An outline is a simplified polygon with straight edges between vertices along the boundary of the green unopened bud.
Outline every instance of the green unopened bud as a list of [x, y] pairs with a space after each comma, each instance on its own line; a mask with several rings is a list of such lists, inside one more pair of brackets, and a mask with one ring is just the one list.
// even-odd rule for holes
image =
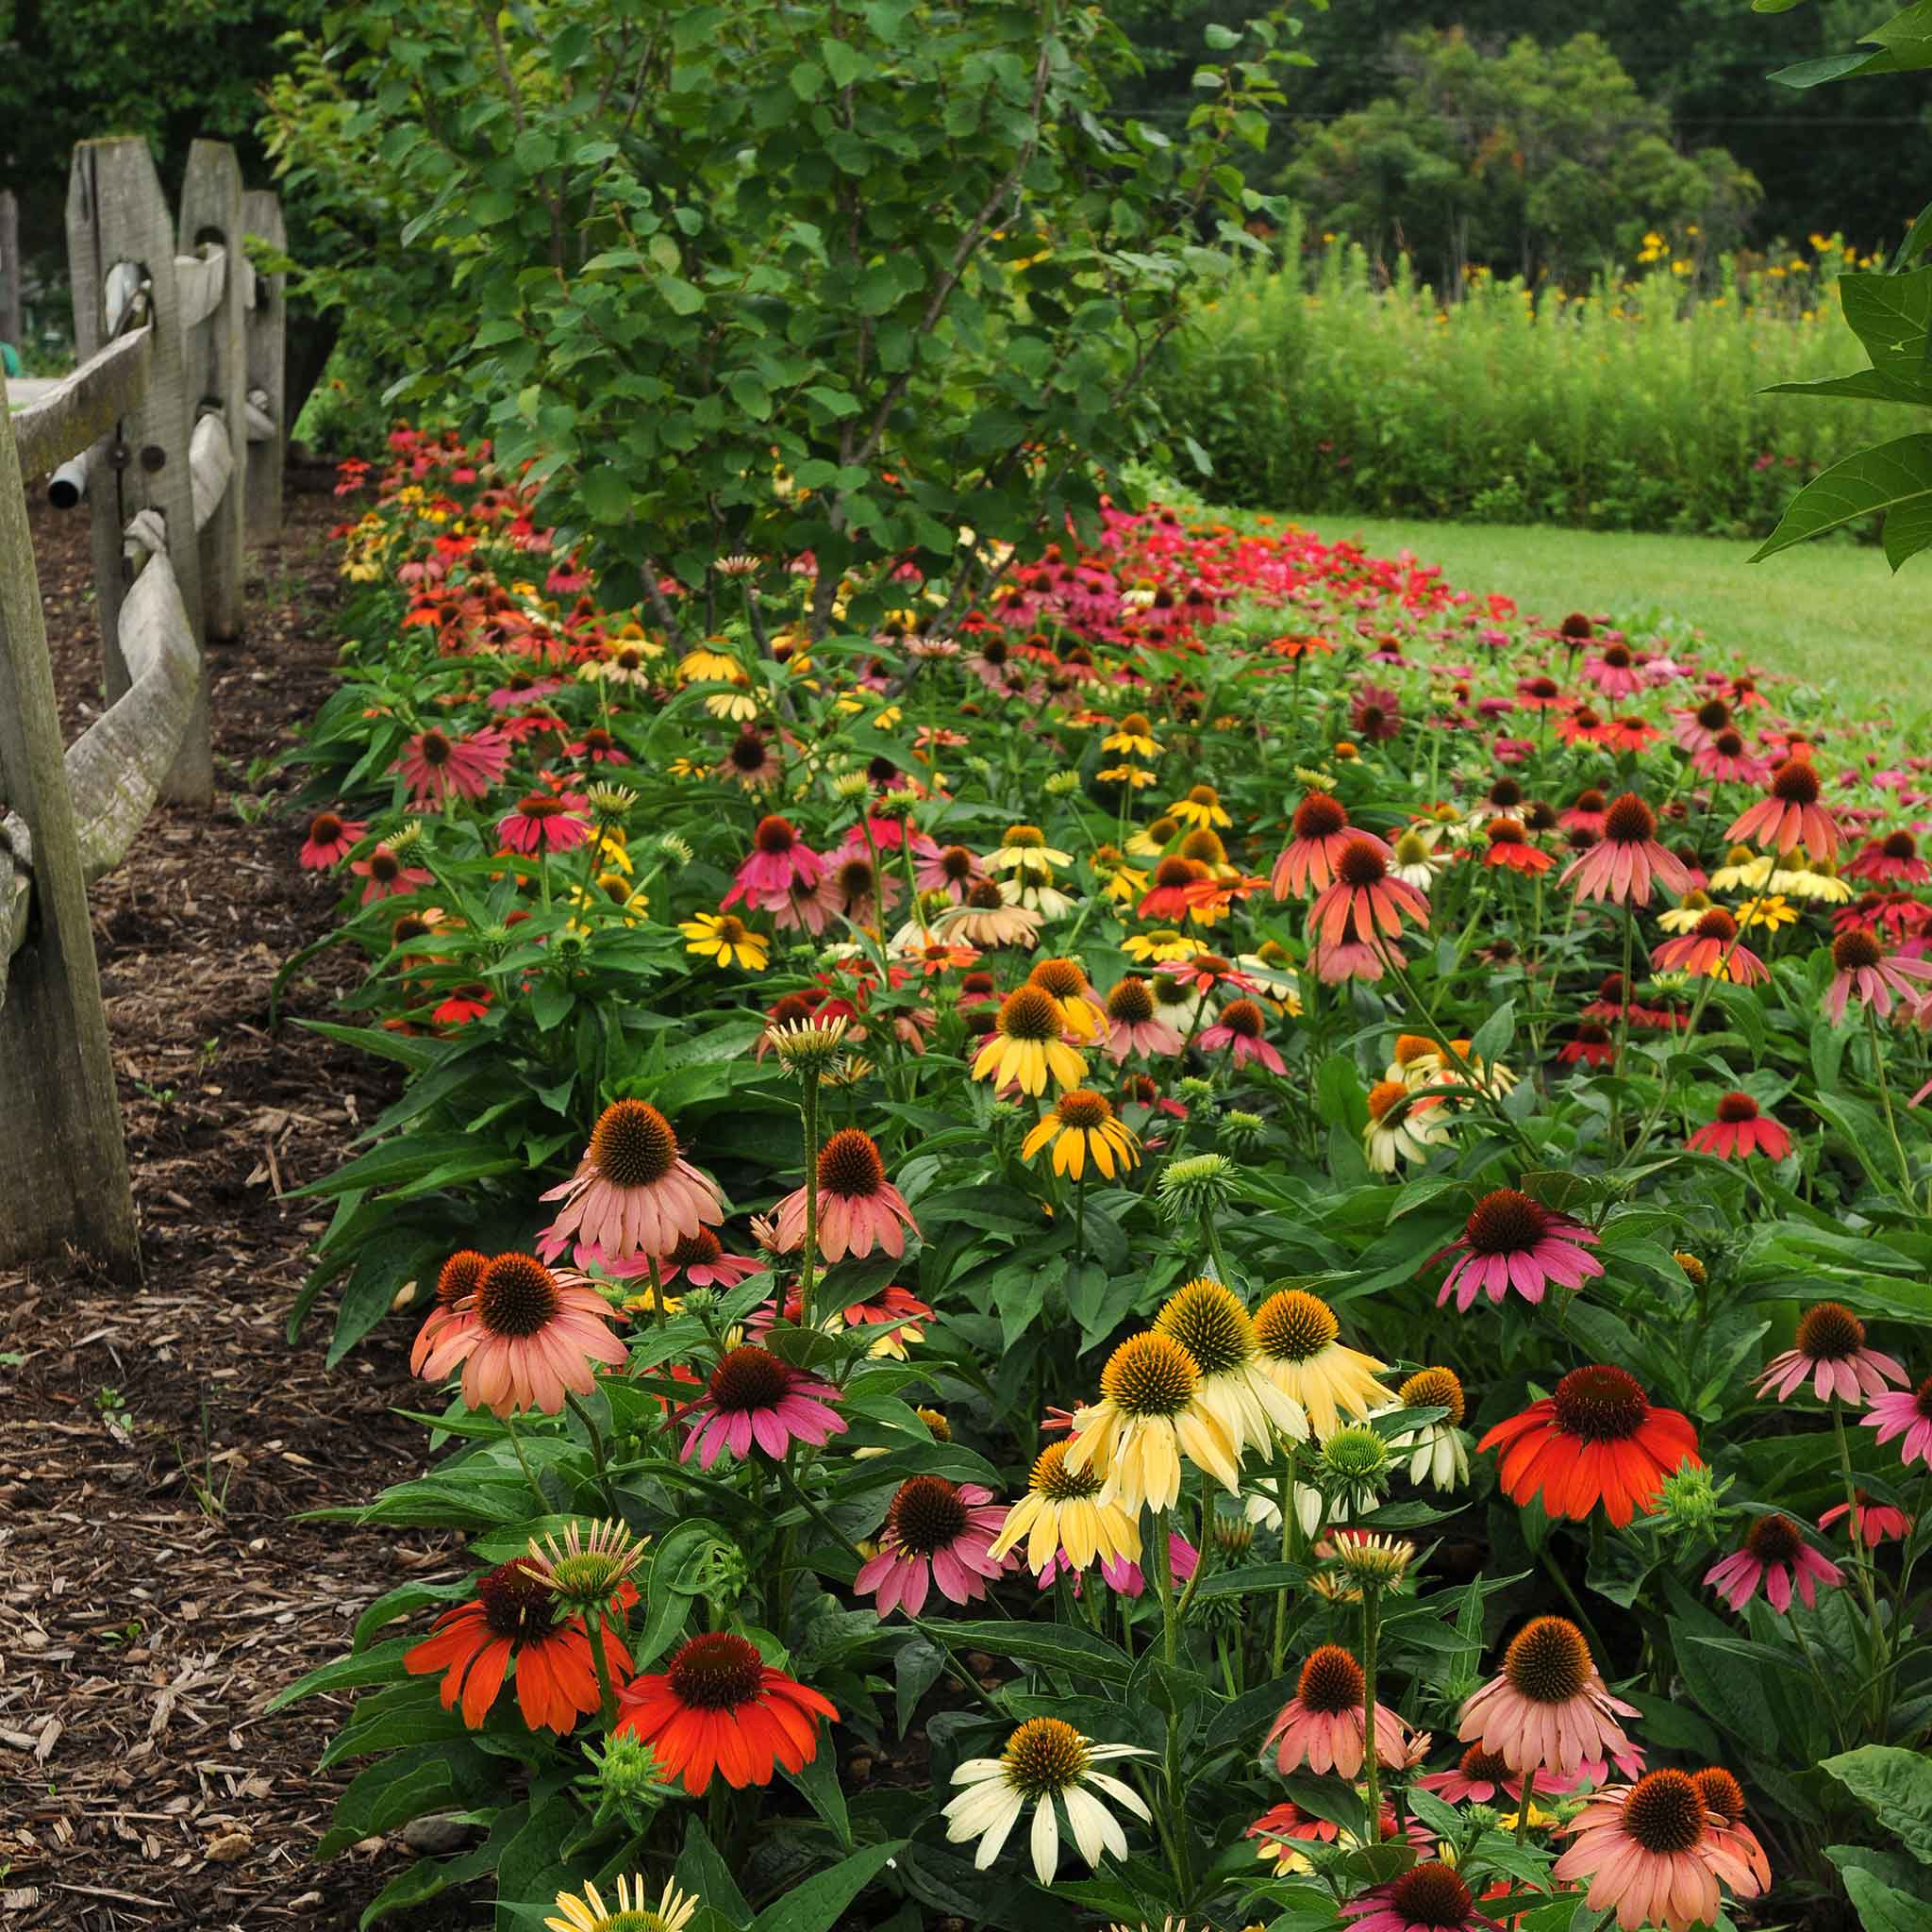
[[1168, 1163], [1157, 1182], [1157, 1196], [1161, 1211], [1173, 1224], [1198, 1219], [1222, 1208], [1232, 1198], [1239, 1176], [1238, 1168], [1224, 1155], [1208, 1152]]
[[1384, 1476], [1390, 1466], [1391, 1453], [1383, 1438], [1371, 1428], [1353, 1424], [1335, 1431], [1321, 1447], [1320, 1461], [1324, 1477], [1336, 1484], [1364, 1484]]
[[1081, 782], [1079, 773], [1074, 770], [1061, 770], [1049, 774], [1044, 783], [1044, 791], [1048, 796], [1057, 798], [1070, 796], [1079, 790]]
[[1710, 1541], [1724, 1511], [1724, 1495], [1732, 1486], [1734, 1478], [1718, 1479], [1708, 1466], [1699, 1463], [1689, 1463], [1663, 1480], [1651, 1521], [1656, 1527], [1701, 1541]]
[[1217, 1135], [1221, 1141], [1239, 1152], [1247, 1152], [1257, 1144], [1265, 1131], [1265, 1124], [1261, 1117], [1250, 1111], [1236, 1109], [1228, 1112], [1218, 1124]]
[[865, 797], [870, 790], [870, 780], [864, 771], [851, 771], [839, 774], [831, 782], [831, 791], [836, 800], [848, 803]]

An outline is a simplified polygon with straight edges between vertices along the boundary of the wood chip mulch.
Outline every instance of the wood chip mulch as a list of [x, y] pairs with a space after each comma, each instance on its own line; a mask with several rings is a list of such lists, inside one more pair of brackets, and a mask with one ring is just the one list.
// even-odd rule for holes
[[[296, 1520], [304, 1510], [360, 1501], [421, 1467], [425, 1433], [391, 1413], [408, 1397], [406, 1324], [396, 1321], [335, 1371], [324, 1371], [327, 1301], [293, 1347], [283, 1329], [324, 1210], [290, 1191], [330, 1172], [395, 1092], [394, 1074], [291, 1024], [325, 1014], [358, 969], [345, 955], [322, 955], [296, 981], [271, 1032], [268, 987], [283, 960], [327, 928], [333, 889], [295, 867], [301, 822], [277, 801], [288, 781], [258, 769], [322, 703], [331, 687], [337, 584], [326, 533], [341, 508], [315, 491], [291, 493], [283, 541], [250, 553], [246, 637], [211, 651], [218, 801], [212, 814], [158, 807], [123, 867], [94, 891], [94, 918], [145, 1257], [143, 1281], [108, 1279], [75, 1257], [25, 1276], [0, 1270], [0, 1924], [13, 1932], [355, 1925], [362, 1907], [410, 1856], [398, 1841], [368, 1843], [324, 1866], [311, 1854], [345, 1776], [314, 1769], [345, 1699], [263, 1715], [275, 1690], [343, 1651], [360, 1608], [400, 1581], [457, 1574], [461, 1561], [443, 1537]], [[35, 505], [33, 527], [68, 740], [98, 710], [100, 656], [90, 592], [86, 516]], [[388, 1923], [412, 1928], [476, 1924], [479, 1908], [457, 1904]]]

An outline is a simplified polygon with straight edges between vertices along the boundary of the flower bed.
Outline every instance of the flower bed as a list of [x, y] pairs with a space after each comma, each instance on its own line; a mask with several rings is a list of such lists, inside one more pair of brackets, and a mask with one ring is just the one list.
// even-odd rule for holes
[[345, 540], [354, 600], [343, 684], [298, 752], [316, 806], [300, 861], [344, 887], [341, 938], [369, 957], [360, 1024], [328, 1028], [408, 1068], [408, 1091], [322, 1192], [336, 1204], [308, 1298], [333, 1297], [339, 1357], [394, 1308], [412, 1323], [437, 1463], [372, 1501], [361, 1519], [461, 1530], [475, 1577], [391, 1592], [359, 1620], [352, 1653], [289, 1693], [359, 1692], [328, 1760], [363, 1759], [324, 1853], [432, 1813], [460, 1813], [475, 1842], [396, 1878], [370, 1919], [473, 1880], [494, 1885], [501, 1924], [817, 1932], [840, 1923], [1356, 1927], [1841, 1923], [1846, 1890], [1874, 1928], [1914, 1922], [1932, 1849], [1926, 1654], [1911, 1630], [1932, 1406], [1925, 1357], [1925, 924], [1920, 767], [1882, 728], [1574, 615], [1554, 628], [1349, 546], [1154, 508], [1009, 571], [991, 604], [937, 635], [926, 584], [876, 636], [808, 641], [810, 564], [728, 558], [711, 608], [665, 585], [643, 614], [609, 613], [480, 452], [402, 434]]

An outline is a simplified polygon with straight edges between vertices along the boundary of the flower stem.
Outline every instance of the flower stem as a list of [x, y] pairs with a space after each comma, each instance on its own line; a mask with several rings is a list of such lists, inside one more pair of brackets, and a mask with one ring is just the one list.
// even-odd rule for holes
[[801, 1325], [809, 1330], [813, 1325], [813, 1299], [818, 1212], [817, 1173], [819, 1147], [819, 1070], [815, 1064], [805, 1071], [801, 1095], [801, 1112], [803, 1124], [806, 1208], [801, 1273]]
[[612, 1731], [617, 1718], [617, 1705], [605, 1647], [603, 1615], [600, 1609], [591, 1609], [587, 1616], [588, 1630], [599, 1693], [600, 1721], [607, 1736]]
[[1885, 1056], [1874, 1008], [1867, 1002], [1865, 1011], [1874, 1060], [1874, 1073], [1888, 1131], [1899, 1169], [1903, 1200], [1908, 1211], [1916, 1211], [1910, 1168], [1898, 1133], [1885, 1064]]
[[1379, 1841], [1380, 1774], [1376, 1729], [1376, 1690], [1379, 1588], [1365, 1582], [1361, 1594], [1362, 1611], [1364, 1758], [1367, 1816], [1364, 1841], [1372, 1845]]

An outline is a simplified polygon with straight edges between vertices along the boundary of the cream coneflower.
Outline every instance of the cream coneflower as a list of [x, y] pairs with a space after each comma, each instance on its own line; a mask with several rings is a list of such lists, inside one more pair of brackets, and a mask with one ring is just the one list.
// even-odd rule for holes
[[1309, 1433], [1308, 1418], [1299, 1403], [1279, 1390], [1258, 1363], [1252, 1320], [1233, 1291], [1212, 1277], [1201, 1276], [1190, 1280], [1166, 1300], [1154, 1320], [1156, 1330], [1181, 1344], [1199, 1369], [1196, 1406], [1218, 1421], [1232, 1442], [1237, 1460], [1249, 1449], [1271, 1453], [1277, 1438], [1306, 1441]]
[[1406, 1081], [1392, 1078], [1376, 1083], [1367, 1094], [1368, 1121], [1363, 1133], [1364, 1148], [1372, 1172], [1392, 1174], [1401, 1159], [1413, 1163], [1426, 1161], [1435, 1148], [1445, 1143], [1454, 1115], [1441, 1105], [1439, 1096], [1414, 1097]]
[[1224, 1424], [1199, 1405], [1200, 1370], [1188, 1351], [1167, 1335], [1149, 1330], [1117, 1346], [1101, 1375], [1101, 1401], [1076, 1412], [1066, 1466], [1074, 1473], [1093, 1462], [1107, 1474], [1102, 1495], [1136, 1514], [1143, 1505], [1158, 1510], [1172, 1508], [1179, 1498], [1182, 1453], [1233, 1493], [1238, 1491], [1238, 1450]]
[[600, 1116], [575, 1176], [540, 1198], [563, 1201], [555, 1220], [539, 1237], [538, 1253], [551, 1261], [574, 1241], [578, 1266], [606, 1265], [641, 1255], [661, 1256], [703, 1224], [722, 1223], [726, 1208], [717, 1185], [681, 1158], [675, 1131], [663, 1112], [643, 1101], [629, 1099], [613, 1102]]
[[1090, 1162], [1108, 1180], [1141, 1163], [1140, 1138], [1118, 1118], [1110, 1102], [1104, 1095], [1082, 1088], [1063, 1091], [1022, 1142], [1022, 1157], [1028, 1160], [1051, 1141], [1053, 1172], [1081, 1180]]
[[1457, 1737], [1500, 1756], [1510, 1769], [1523, 1774], [1545, 1768], [1566, 1776], [1591, 1766], [1599, 1779], [1607, 1759], [1641, 1766], [1641, 1758], [1615, 1718], [1640, 1714], [1607, 1690], [1577, 1625], [1558, 1616], [1540, 1616], [1524, 1626], [1507, 1646], [1502, 1672], [1470, 1697], [1462, 1710]]
[[543, 1923], [550, 1932], [681, 1932], [695, 1914], [698, 1902], [694, 1894], [680, 1892], [675, 1880], [666, 1881], [656, 1907], [647, 1905], [647, 1880], [640, 1874], [634, 1877], [620, 1876], [617, 1881], [617, 1904], [614, 1910], [608, 1906], [595, 1886], [586, 1881], [582, 1894], [558, 1892], [555, 1903], [559, 1916], [547, 1917]]
[[1254, 1328], [1263, 1368], [1279, 1390], [1296, 1402], [1307, 1415], [1314, 1438], [1319, 1441], [1335, 1432], [1346, 1418], [1362, 1418], [1391, 1400], [1391, 1392], [1374, 1378], [1389, 1366], [1374, 1357], [1339, 1343], [1339, 1322], [1326, 1302], [1301, 1290], [1282, 1290], [1272, 1296], [1255, 1312]]
[[997, 1087], [1013, 1081], [1025, 1094], [1038, 1095], [1044, 1090], [1049, 1074], [1060, 1087], [1076, 1087], [1087, 1074], [1086, 1058], [1061, 1040], [1062, 1017], [1058, 1002], [1041, 989], [1028, 985], [1015, 990], [1002, 1002], [993, 1032], [974, 1059], [972, 1078], [992, 1077]]
[[1026, 1493], [1008, 1509], [1004, 1525], [988, 1554], [1000, 1558], [1024, 1540], [1026, 1566], [1037, 1574], [1046, 1570], [1061, 1553], [1074, 1570], [1084, 1570], [1096, 1559], [1137, 1562], [1141, 1550], [1137, 1513], [1132, 1515], [1117, 1501], [1104, 1498], [1105, 1474], [1091, 1464], [1076, 1470], [1067, 1467], [1068, 1441], [1051, 1442], [1035, 1460]]
[[1460, 1426], [1467, 1409], [1460, 1378], [1447, 1367], [1432, 1365], [1408, 1375], [1399, 1386], [1393, 1407], [1399, 1408], [1441, 1407], [1448, 1411], [1442, 1418], [1388, 1438], [1391, 1453], [1408, 1452], [1408, 1479], [1419, 1487], [1425, 1481], [1442, 1491], [1464, 1486], [1470, 1477], [1470, 1441]]
[[976, 947], [1030, 946], [1039, 934], [1042, 915], [1024, 905], [1009, 903], [997, 883], [982, 878], [968, 888], [962, 903], [941, 915], [935, 929], [948, 939], [957, 937]]

